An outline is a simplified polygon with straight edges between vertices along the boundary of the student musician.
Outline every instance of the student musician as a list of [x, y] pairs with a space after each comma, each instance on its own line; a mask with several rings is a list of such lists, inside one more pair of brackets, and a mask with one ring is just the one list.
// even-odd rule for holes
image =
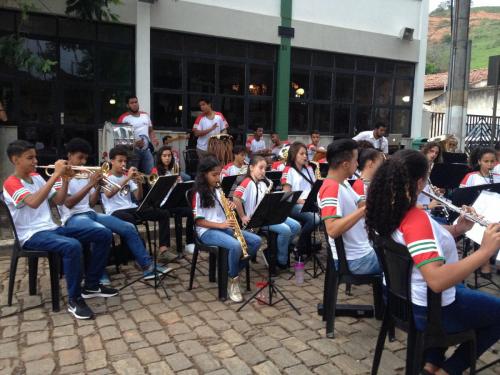
[[[270, 188], [271, 181], [266, 179], [265, 174], [267, 163], [264, 157], [256, 155], [251, 158], [248, 172], [246, 177], [237, 188], [234, 194], [234, 201], [238, 214], [241, 219], [243, 225], [247, 225], [258, 206]], [[262, 228], [268, 230], [277, 234], [277, 263], [279, 268], [284, 269], [288, 268], [288, 252], [289, 246], [300, 230], [301, 226], [297, 221], [289, 217], [282, 223]]]
[[310, 212], [301, 212], [304, 204], [316, 180], [312, 167], [308, 165], [307, 154], [307, 149], [304, 143], [299, 142], [295, 142], [290, 146], [288, 154], [287, 165], [283, 171], [281, 182], [284, 191], [302, 191], [300, 196], [291, 213], [291, 217], [303, 224], [297, 245], [298, 254], [306, 254], [310, 253], [311, 235], [314, 230], [320, 223], [320, 219], [318, 214]]
[[287, 160], [288, 158], [288, 154], [290, 146], [289, 144], [285, 144], [281, 149], [279, 153], [278, 160], [272, 163], [271, 167], [271, 171], [282, 171], [285, 169]]
[[354, 182], [352, 186], [354, 191], [359, 195], [361, 199], [366, 200], [366, 197], [368, 190], [369, 185], [378, 168], [381, 166], [385, 159], [384, 154], [380, 151], [376, 149], [372, 148], [359, 150], [358, 161], [358, 169], [360, 172], [360, 177]]
[[221, 178], [237, 175], [246, 174], [248, 166], [246, 165], [247, 150], [244, 146], [240, 145], [235, 145], [233, 149], [234, 160], [223, 167], [221, 174]]
[[[178, 179], [179, 182], [183, 182], [187, 181], [180, 170], [175, 170], [178, 166], [176, 168], [176, 161], [170, 146], [163, 146], [157, 151], [156, 160], [156, 165], [151, 172], [161, 176], [170, 176], [176, 173], [180, 173]], [[192, 254], [194, 251], [194, 231], [193, 233], [194, 223], [190, 207], [184, 206], [186, 207], [181, 207], [169, 208], [168, 210], [170, 214], [179, 215], [182, 217], [186, 217], [187, 221], [185, 229], [186, 243], [184, 250], [187, 253]], [[166, 254], [164, 251], [162, 254]]]
[[[14, 167], [14, 173], [5, 180], [3, 187], [3, 195], [10, 212], [22, 247], [31, 250], [40, 250], [57, 253], [62, 259], [68, 294], [68, 310], [76, 319], [90, 319], [94, 317], [92, 310], [87, 306], [84, 299], [98, 297], [111, 297], [118, 294], [117, 290], [99, 284], [99, 279], [103, 272], [107, 261], [112, 238], [112, 232], [106, 228], [84, 227], [60, 227], [53, 222], [49, 204], [62, 204], [66, 199], [68, 188], [68, 177], [72, 174], [65, 160], [55, 161], [53, 175], [46, 181], [36, 171], [37, 159], [34, 145], [24, 140], [16, 140], [7, 146], [7, 155]], [[82, 244], [92, 244], [93, 249], [87, 270], [83, 288], [81, 288], [82, 274], [81, 264], [82, 250]], [[56, 183], [61, 177], [60, 188], [56, 191]]]
[[[480, 249], [459, 261], [455, 240], [474, 225], [462, 216], [455, 225], [440, 225], [431, 218], [427, 212], [416, 207], [417, 197], [426, 184], [429, 172], [428, 161], [422, 153], [414, 150], [400, 150], [379, 168], [370, 186], [370, 193], [367, 198], [367, 207], [366, 222], [370, 239], [375, 239], [377, 233], [382, 237], [390, 238], [407, 247], [414, 262], [411, 278], [411, 291], [413, 307], [413, 318], [417, 329], [421, 331], [425, 329], [427, 324], [427, 287], [436, 293], [441, 293], [442, 304], [441, 319], [444, 330], [449, 333], [474, 329], [476, 334], [476, 354], [478, 358], [500, 339], [500, 299], [490, 294], [467, 288], [461, 282], [490, 258], [500, 247], [500, 224], [492, 224], [485, 231]], [[449, 374], [462, 374], [470, 366], [469, 353], [469, 342], [459, 346], [449, 358], [445, 358], [446, 348], [436, 348], [428, 349], [425, 354], [425, 373], [442, 375]]]
[[263, 128], [261, 127], [257, 127], [254, 132], [254, 136], [249, 138], [246, 143], [247, 150], [250, 155], [260, 154], [259, 155], [269, 154], [270, 150], [266, 148], [265, 139], [264, 141], [263, 134]]
[[[107, 215], [112, 215], [135, 225], [138, 220], [153, 220], [159, 222], [159, 251], [161, 255], [168, 250], [170, 242], [169, 211], [162, 209], [148, 209], [140, 214], [137, 211], [137, 205], [132, 199], [132, 193], [136, 201], [140, 201], [143, 197], [143, 185], [141, 180], [141, 176], [136, 169], [132, 167], [126, 172], [125, 168], [128, 160], [128, 152], [126, 148], [118, 146], [110, 150], [109, 156], [110, 158], [111, 168], [108, 179], [122, 187], [128, 185], [130, 190], [129, 194], [124, 195], [119, 192], [118, 188], [113, 188], [111, 192], [104, 191], [101, 195], [103, 207]], [[170, 270], [166, 269], [167, 273]]]
[[500, 183], [500, 175], [493, 171], [496, 163], [496, 157], [495, 150], [490, 148], [476, 148], [471, 154], [469, 162], [474, 171], [466, 175], [461, 182], [460, 187], [467, 187], [487, 184]]
[[347, 180], [351, 176], [358, 166], [358, 151], [356, 142], [351, 139], [340, 139], [332, 142], [327, 149], [327, 158], [329, 166], [329, 172], [318, 193], [318, 204], [321, 211], [321, 218], [324, 222], [336, 268], [338, 268], [338, 256], [336, 251], [334, 239], [341, 236], [344, 244], [349, 270], [355, 274], [373, 274], [380, 273], [381, 269], [376, 254], [369, 241], [365, 227], [364, 218], [366, 209], [364, 200], [356, 193]]
[[495, 150], [496, 158], [496, 162], [494, 170], [494, 173], [500, 174], [500, 141], [496, 143], [494, 148]]
[[320, 132], [317, 130], [313, 130], [310, 135], [311, 141], [311, 143], [307, 145], [307, 150], [308, 158], [310, 161], [314, 160], [314, 157], [317, 151], [323, 151], [324, 153], [324, 148], [323, 148], [319, 145], [320, 139]]
[[[221, 167], [219, 161], [213, 156], [210, 155], [201, 160], [198, 169], [198, 173], [195, 180], [194, 193], [192, 199], [193, 213], [197, 235], [201, 242], [209, 246], [220, 246], [228, 249], [229, 253], [228, 258], [229, 272], [228, 295], [231, 300], [235, 302], [241, 302], [243, 299], [239, 285], [239, 274], [241, 270], [245, 268], [247, 260], [241, 260], [242, 250], [239, 240], [233, 236], [234, 232], [233, 228], [239, 224], [231, 217], [226, 217], [224, 206], [224, 201], [221, 197], [220, 181]], [[248, 252], [251, 256], [255, 256], [261, 244], [261, 238], [255, 234], [247, 231], [242, 231], [242, 233], [247, 245]], [[229, 205], [231, 209], [235, 208], [234, 204], [228, 200]]]
[[[122, 237], [135, 258], [137, 263], [144, 272], [144, 279], [150, 279], [154, 278], [153, 263], [140, 237], [134, 224], [122, 220], [114, 216], [97, 213], [91, 208], [98, 202], [101, 191], [102, 175], [99, 171], [91, 174], [90, 178], [74, 178], [69, 181], [68, 193], [66, 198], [62, 205], [60, 205], [61, 219], [62, 223], [68, 228], [95, 228], [97, 229], [106, 228]], [[79, 138], [73, 138], [67, 143], [66, 148], [68, 159], [69, 166], [84, 166], [91, 151], [91, 146], [86, 140]], [[104, 272], [100, 282], [104, 285], [110, 285], [109, 276]], [[159, 272], [165, 271], [163, 267], [157, 266]]]
[[277, 158], [279, 157], [281, 149], [285, 146], [290, 144], [291, 143], [287, 140], [281, 141], [278, 133], [276, 132], [272, 132], [271, 135], [271, 153]]
[[[429, 176], [435, 162], [439, 161], [441, 154], [441, 147], [440, 143], [436, 142], [428, 142], [422, 147], [421, 151], [428, 161], [429, 165]], [[438, 202], [430, 199], [429, 197], [422, 193], [419, 193], [417, 200], [417, 206], [426, 210], [430, 212], [433, 209], [439, 206]], [[437, 193], [432, 191], [430, 183], [430, 179], [429, 178], [423, 191]], [[432, 217], [436, 220], [445, 225], [447, 221], [440, 217]]]

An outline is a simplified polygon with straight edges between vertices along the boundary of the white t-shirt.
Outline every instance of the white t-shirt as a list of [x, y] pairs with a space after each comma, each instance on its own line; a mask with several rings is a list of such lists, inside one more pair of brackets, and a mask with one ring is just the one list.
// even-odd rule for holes
[[214, 118], [210, 119], [204, 115], [201, 115], [197, 117], [193, 126], [193, 130], [198, 130], [202, 131], [207, 130], [217, 123], [217, 127], [205, 135], [197, 138], [197, 148], [204, 151], [207, 151], [209, 138], [214, 135], [220, 134], [222, 131], [228, 127], [228, 124], [222, 113], [218, 112], [214, 112]]
[[309, 181], [305, 178], [294, 168], [290, 166], [286, 166], [283, 171], [281, 182], [282, 185], [290, 185], [292, 191], [303, 191], [298, 199], [306, 199], [308, 196], [312, 188], [312, 186], [316, 180], [314, 172], [311, 166], [303, 167], [302, 170], [302, 174], [307, 177]]
[[482, 176], [477, 170], [476, 172], [472, 172], [467, 174], [463, 179], [460, 184], [460, 187], [468, 187], [487, 184], [496, 183], [500, 183], [500, 175], [494, 172], [492, 174], [490, 179], [490, 176]]
[[[205, 220], [217, 223], [222, 223], [226, 221], [226, 216], [223, 209], [220, 197], [220, 193], [219, 189], [215, 189], [215, 194], [216, 198], [214, 203], [214, 207], [207, 208], [201, 207], [201, 202], [199, 193], [197, 192], [193, 195], [192, 206], [195, 223], [197, 219], [205, 219]], [[199, 239], [209, 228], [202, 227], [195, 224], [195, 226]]]
[[[4, 198], [13, 219], [21, 246], [35, 234], [42, 231], [53, 230], [58, 227], [53, 221], [48, 200], [44, 201], [38, 208], [34, 209], [24, 204], [24, 199], [40, 190], [46, 183], [44, 179], [37, 173], [30, 174], [32, 180], [32, 184], [15, 176], [11, 175], [5, 181], [3, 187], [3, 192]], [[56, 183], [48, 194], [49, 200], [56, 192]]]
[[264, 180], [260, 180], [256, 184], [251, 177], [246, 177], [236, 189], [233, 196], [242, 200], [245, 210], [245, 214], [250, 217], [253, 215], [257, 207], [266, 194], [268, 187]]
[[[349, 182], [345, 181], [341, 184], [332, 179], [325, 179], [318, 193], [318, 203], [322, 220], [326, 220], [332, 218], [341, 218], [352, 213], [358, 208], [357, 205], [360, 200], [360, 196], [354, 191]], [[358, 259], [374, 251], [369, 241], [364, 219], [360, 219], [357, 223], [353, 225], [350, 229], [342, 234], [347, 261]], [[338, 259], [334, 239], [329, 236], [329, 242], [332, 252], [333, 259]]]
[[[410, 253], [414, 262], [411, 279], [411, 288], [412, 302], [417, 305], [422, 306], [427, 306], [427, 284], [418, 268], [433, 261], [444, 261], [448, 264], [454, 263], [458, 261], [458, 254], [454, 238], [446, 229], [432, 219], [426, 211], [413, 207], [407, 213], [400, 224], [399, 228], [392, 234], [392, 238], [397, 242], [406, 246]], [[455, 287], [452, 287], [442, 292], [442, 306], [446, 306], [452, 303], [455, 299]]]
[[[95, 190], [93, 187], [77, 204], [70, 209], [63, 204], [59, 206], [59, 211], [61, 215], [61, 220], [64, 225], [72, 215], [88, 212], [93, 210], [90, 206], [90, 196]], [[77, 193], [85, 187], [88, 183], [90, 179], [74, 179], [74, 178], [70, 180], [68, 188], [68, 196], [73, 195]]]
[[308, 158], [309, 160], [313, 160], [315, 154], [317, 149], [321, 146], [317, 145], [319, 146], [316, 146], [312, 143], [311, 143], [306, 146], [307, 148], [307, 152]]
[[369, 131], [364, 131], [353, 137], [353, 140], [358, 141], [369, 141], [375, 148], [379, 149], [385, 153], [386, 154], [388, 154], [388, 141], [386, 137], [382, 137], [376, 140], [373, 134], [373, 130], [367, 130]]
[[266, 148], [266, 145], [264, 140], [262, 137], [258, 142], [255, 138], [251, 138], [246, 142], [246, 146], [248, 150], [252, 153], [255, 153], [260, 151]]
[[119, 116], [118, 123], [126, 123], [132, 125], [134, 130], [134, 135], [135, 139], [146, 137], [149, 141], [149, 128], [153, 126], [149, 115], [145, 112], [139, 112], [139, 116], [135, 116], [128, 112], [127, 112]]
[[[103, 192], [101, 195], [102, 203], [106, 214], [111, 215], [114, 211], [132, 208], [136, 208], [138, 206], [132, 200], [131, 194], [138, 189], [137, 185], [132, 179], [128, 183], [130, 190], [129, 194], [123, 195], [118, 192], [109, 199]], [[120, 177], [111, 174], [106, 177], [110, 180], [115, 183], [120, 184], [126, 178], [125, 174]]]
[[224, 167], [221, 172], [221, 177], [225, 177], [237, 175], [243, 174], [241, 172], [244, 167], [245, 166], [239, 167], [232, 162], [231, 162], [224, 166]]

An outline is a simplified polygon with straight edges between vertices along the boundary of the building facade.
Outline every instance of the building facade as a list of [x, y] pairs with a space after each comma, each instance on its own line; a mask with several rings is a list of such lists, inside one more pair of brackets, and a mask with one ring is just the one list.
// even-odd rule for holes
[[[30, 17], [20, 30], [30, 51], [56, 62], [52, 70], [43, 74], [12, 66], [0, 58], [0, 99], [6, 106], [10, 125], [15, 126], [19, 137], [36, 141], [41, 153], [52, 159], [61, 152], [65, 141], [77, 135], [90, 139], [97, 150], [98, 131], [105, 121], [114, 121], [124, 109], [124, 98], [132, 92], [138, 95], [142, 110], [150, 112], [156, 129], [167, 131], [188, 131], [198, 113], [197, 102], [200, 97], [210, 97], [216, 110], [223, 112], [234, 132], [244, 134], [261, 125], [267, 133], [278, 128], [288, 134], [303, 135], [316, 128], [327, 136], [346, 137], [370, 128], [378, 121], [386, 123], [391, 133], [402, 133], [406, 136], [420, 136], [421, 111], [423, 99], [423, 77], [425, 64], [428, 0], [362, 0], [356, 1], [292, 0], [160, 0], [153, 2], [126, 0], [114, 10], [120, 20], [119, 24], [84, 22], [64, 16], [64, 1], [57, 0]], [[288, 62], [280, 50], [287, 47], [278, 33], [278, 27], [283, 24], [282, 9], [285, 4], [291, 5], [291, 25], [294, 33]], [[0, 12], [0, 33], [5, 36], [19, 29], [20, 14], [16, 9], [2, 8]], [[278, 67], [290, 68], [290, 80], [284, 83], [277, 79]], [[413, 40], [404, 40], [399, 36], [403, 28], [413, 29]], [[278, 108], [277, 101], [284, 99], [279, 95], [287, 95], [286, 106]], [[278, 119], [287, 119], [286, 124], [277, 124]], [[286, 116], [278, 116], [284, 107]]]

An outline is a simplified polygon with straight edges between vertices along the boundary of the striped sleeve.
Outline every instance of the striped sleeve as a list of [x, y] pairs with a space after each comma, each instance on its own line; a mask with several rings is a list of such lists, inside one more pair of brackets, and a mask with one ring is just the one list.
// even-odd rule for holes
[[293, 182], [293, 179], [290, 166], [286, 166], [283, 171], [283, 173], [281, 179], [281, 184], [284, 185], [288, 185], [292, 186]]
[[200, 219], [204, 219], [204, 217], [202, 214], [200, 204], [200, 199], [199, 194], [197, 191], [192, 197], [192, 210], [194, 218], [194, 220]]
[[323, 183], [318, 194], [318, 205], [320, 209], [321, 220], [325, 220], [335, 218], [342, 218], [342, 212], [341, 208], [339, 204], [340, 190], [340, 185], [335, 180], [331, 180], [327, 183]]
[[362, 200], [366, 200], [365, 187], [363, 180], [359, 179], [357, 179], [352, 186], [353, 190], [359, 195], [361, 201]]
[[193, 129], [194, 129], [198, 130], [201, 120], [203, 117], [203, 115], [199, 115], [195, 120], [193, 127]]
[[247, 137], [246, 146], [247, 150], [250, 151], [251, 151], [251, 149], [252, 143], [254, 139], [253, 137], [249, 137], [248, 139]]
[[221, 177], [226, 177], [230, 176], [230, 171], [229, 173], [231, 166], [232, 168], [233, 163], [231, 162], [224, 166], [221, 172]]
[[241, 183], [236, 189], [233, 195], [238, 198], [244, 202], [245, 202], [248, 194], [248, 190], [247, 188], [251, 180], [251, 179], [247, 177]]
[[216, 112], [216, 114], [220, 116], [222, 125], [223, 125], [221, 129], [219, 130], [221, 131], [228, 128], [229, 126], [227, 121], [224, 116], [221, 112]]
[[471, 180], [473, 175], [477, 173], [475, 172], [469, 172], [471, 173], [466, 174], [462, 180], [460, 184], [460, 187], [467, 187], [472, 186]]
[[62, 187], [62, 179], [63, 178], [59, 177], [54, 184], [53, 187], [56, 191], [59, 191]]
[[8, 177], [4, 183], [3, 188], [5, 192], [9, 195], [17, 208], [21, 208], [23, 204], [24, 199], [31, 194], [23, 185], [21, 180], [17, 177], [12, 175], [13, 176]]
[[443, 261], [445, 260], [438, 248], [435, 237], [429, 217], [424, 211], [417, 208], [413, 208], [402, 221], [399, 229], [403, 235], [404, 240], [415, 264], [417, 268], [419, 268], [429, 263], [437, 261]]
[[125, 123], [125, 119], [129, 114], [130, 113], [126, 112], [124, 113], [118, 118], [117, 123], [122, 124], [120, 123]]

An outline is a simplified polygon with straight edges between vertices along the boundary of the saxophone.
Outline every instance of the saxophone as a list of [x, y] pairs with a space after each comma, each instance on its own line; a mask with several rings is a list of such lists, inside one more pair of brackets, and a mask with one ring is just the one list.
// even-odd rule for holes
[[217, 188], [219, 189], [221, 201], [227, 220], [232, 220], [235, 224], [234, 229], [233, 227], [234, 232], [233, 234], [235, 238], [239, 241], [242, 251], [242, 259], [248, 259], [250, 256], [247, 250], [248, 249], [247, 244], [237, 220], [236, 216], [234, 212], [229, 205], [229, 201], [225, 195], [220, 185]]
[[320, 163], [315, 161], [309, 161], [310, 164], [315, 165], [315, 167], [314, 171], [316, 180], [321, 180], [324, 178], [321, 175], [320, 167]]

